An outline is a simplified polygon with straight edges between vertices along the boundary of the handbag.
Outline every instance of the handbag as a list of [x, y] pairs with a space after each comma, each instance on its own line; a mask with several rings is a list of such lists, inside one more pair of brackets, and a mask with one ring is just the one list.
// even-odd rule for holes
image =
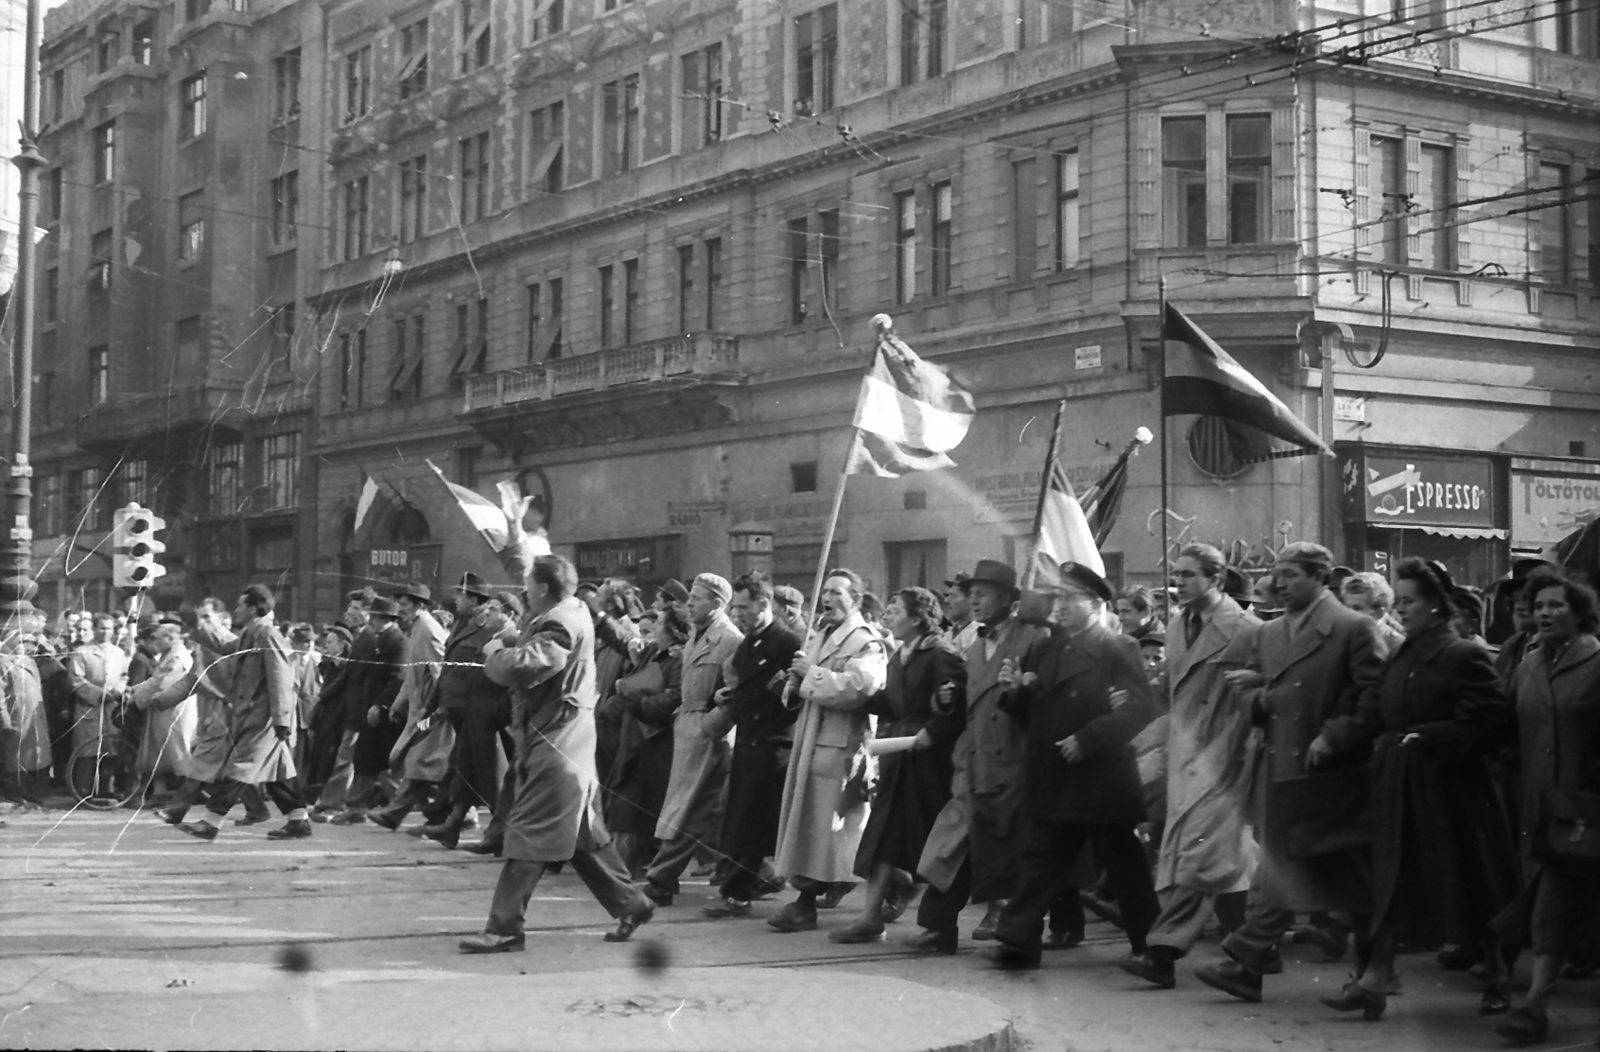
[[1600, 865], [1600, 794], [1547, 786], [1541, 790], [1539, 826], [1532, 847], [1535, 860], [1546, 863], [1583, 863], [1591, 866]]
[[1271, 788], [1271, 807], [1276, 819], [1286, 827], [1287, 856], [1294, 861], [1307, 861], [1370, 847], [1372, 840], [1369, 812], [1371, 799], [1370, 772], [1365, 765], [1295, 776], [1273, 781]]

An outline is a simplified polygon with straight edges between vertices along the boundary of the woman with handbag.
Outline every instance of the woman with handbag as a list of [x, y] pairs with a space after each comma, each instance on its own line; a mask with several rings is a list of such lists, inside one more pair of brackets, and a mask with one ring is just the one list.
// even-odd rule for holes
[[1519, 890], [1515, 847], [1487, 764], [1485, 751], [1509, 732], [1513, 716], [1487, 652], [1454, 631], [1456, 587], [1443, 565], [1410, 557], [1396, 567], [1394, 608], [1405, 634], [1390, 656], [1377, 698], [1349, 717], [1333, 721], [1323, 735], [1334, 752], [1351, 752], [1372, 743], [1370, 817], [1373, 881], [1372, 952], [1360, 975], [1322, 1002], [1338, 1011], [1362, 1010], [1368, 1019], [1379, 1019], [1385, 1008], [1398, 944], [1484, 943], [1490, 971], [1479, 1014], [1500, 1014], [1510, 1009], [1506, 975], [1489, 925]]
[[1544, 1040], [1548, 1032], [1548, 1000], [1566, 960], [1582, 950], [1594, 932], [1600, 912], [1600, 643], [1594, 636], [1600, 620], [1593, 590], [1541, 570], [1526, 585], [1537, 627], [1536, 641], [1512, 677], [1521, 772], [1520, 834], [1529, 883], [1520, 896], [1495, 920], [1495, 930], [1517, 946], [1531, 945], [1534, 957], [1529, 994], [1496, 1029], [1502, 1036], [1524, 1043]]
[[657, 614], [650, 630], [652, 642], [630, 674], [619, 677], [612, 692], [622, 710], [616, 755], [610, 775], [604, 817], [608, 829], [619, 838], [619, 852], [635, 880], [654, 855], [654, 830], [665, 799], [672, 762], [674, 715], [681, 701], [682, 652], [690, 631], [690, 617], [683, 603], [669, 603]]
[[[863, 910], [856, 922], [829, 934], [834, 943], [856, 943], [880, 940], [885, 930], [885, 900], [893, 893], [898, 871], [915, 871], [931, 826], [950, 797], [953, 746], [964, 725], [964, 663], [941, 631], [941, 610], [938, 599], [927, 588], [911, 587], [896, 593], [889, 601], [883, 620], [897, 648], [889, 663], [886, 686], [868, 700], [867, 710], [878, 717], [877, 739], [913, 738], [909, 751], [880, 755], [878, 780], [871, 809], [855, 859], [854, 873], [868, 881]], [[908, 898], [908, 886], [898, 891]]]

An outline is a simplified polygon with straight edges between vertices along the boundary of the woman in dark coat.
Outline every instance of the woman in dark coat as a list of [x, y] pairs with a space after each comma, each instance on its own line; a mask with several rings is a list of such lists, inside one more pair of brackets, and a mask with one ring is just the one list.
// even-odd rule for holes
[[1510, 1007], [1501, 957], [1489, 924], [1519, 890], [1515, 846], [1484, 755], [1509, 733], [1513, 712], [1500, 690], [1489, 653], [1454, 632], [1454, 586], [1443, 566], [1411, 558], [1396, 567], [1395, 608], [1406, 637], [1391, 654], [1377, 698], [1351, 716], [1329, 723], [1321, 743], [1337, 753], [1351, 753], [1372, 742], [1373, 950], [1361, 975], [1322, 1003], [1341, 1011], [1362, 1009], [1368, 1019], [1379, 1019], [1386, 1006], [1385, 987], [1392, 983], [1397, 943], [1485, 942], [1489, 973], [1480, 1013], [1503, 1013]]
[[863, 912], [857, 921], [829, 935], [836, 944], [875, 941], [884, 935], [884, 903], [898, 870], [915, 871], [930, 829], [951, 795], [952, 750], [964, 724], [964, 662], [942, 633], [940, 603], [930, 590], [913, 586], [891, 597], [883, 621], [899, 648], [890, 659], [885, 688], [868, 700], [867, 710], [878, 717], [877, 739], [913, 737], [910, 751], [886, 754], [879, 758], [879, 778], [855, 860], [854, 872], [868, 881]]
[[1535, 642], [1512, 676], [1520, 768], [1520, 829], [1524, 859], [1530, 877], [1527, 887], [1495, 922], [1496, 930], [1512, 944], [1533, 948], [1532, 978], [1526, 998], [1496, 1029], [1502, 1036], [1523, 1042], [1542, 1041], [1548, 1034], [1547, 1002], [1567, 960], [1587, 949], [1600, 919], [1600, 867], [1541, 851], [1541, 801], [1548, 789], [1600, 794], [1600, 643], [1594, 636], [1599, 623], [1594, 592], [1584, 586], [1539, 571], [1526, 585], [1537, 627]]
[[674, 715], [681, 702], [682, 652], [692, 627], [686, 606], [673, 602], [660, 611], [652, 628], [653, 642], [631, 674], [617, 678], [612, 695], [622, 710], [616, 755], [608, 782], [604, 814], [607, 829], [622, 837], [624, 849], [620, 851], [632, 874], [637, 875], [654, 855], [653, 834], [664, 802], [673, 754], [672, 728]]

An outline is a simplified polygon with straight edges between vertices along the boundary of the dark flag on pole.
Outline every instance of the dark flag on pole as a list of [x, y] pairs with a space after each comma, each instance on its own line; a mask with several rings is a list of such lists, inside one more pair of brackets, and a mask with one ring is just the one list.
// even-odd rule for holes
[[1183, 344], [1183, 349], [1167, 352], [1161, 387], [1162, 416], [1191, 414], [1210, 415], [1241, 423], [1292, 444], [1296, 449], [1276, 455], [1334, 454], [1319, 436], [1177, 307], [1167, 303], [1162, 328], [1162, 339]]
[[1130, 457], [1139, 446], [1151, 440], [1149, 430], [1140, 427], [1138, 438], [1128, 444], [1109, 471], [1083, 494], [1080, 500], [1087, 522], [1097, 546], [1103, 546], [1118, 517], [1128, 478]]

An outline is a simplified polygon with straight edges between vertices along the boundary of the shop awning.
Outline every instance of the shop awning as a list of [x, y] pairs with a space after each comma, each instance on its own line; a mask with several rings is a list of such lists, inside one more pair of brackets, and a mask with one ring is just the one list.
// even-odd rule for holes
[[1393, 523], [1372, 524], [1389, 529], [1415, 530], [1430, 535], [1461, 539], [1491, 539], [1502, 540], [1507, 538], [1508, 533], [1506, 529]]

